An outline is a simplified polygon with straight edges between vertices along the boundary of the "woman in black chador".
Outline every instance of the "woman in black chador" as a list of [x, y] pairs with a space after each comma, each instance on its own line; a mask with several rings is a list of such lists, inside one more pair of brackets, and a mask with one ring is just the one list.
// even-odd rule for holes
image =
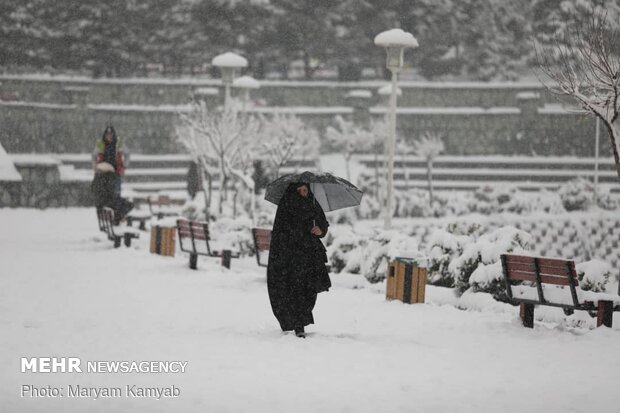
[[273, 312], [283, 331], [294, 330], [297, 336], [305, 337], [304, 326], [314, 323], [312, 312], [318, 293], [329, 289], [331, 284], [325, 264], [327, 260], [326, 251], [320, 239], [326, 235], [329, 224], [321, 207], [314, 199], [307, 183], [292, 183], [287, 189], [278, 206], [272, 232], [267, 273], [268, 292]]

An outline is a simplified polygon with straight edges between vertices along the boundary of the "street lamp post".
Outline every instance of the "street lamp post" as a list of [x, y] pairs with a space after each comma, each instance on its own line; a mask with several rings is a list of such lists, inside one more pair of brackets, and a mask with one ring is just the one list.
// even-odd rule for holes
[[247, 105], [250, 100], [250, 90], [255, 89], [253, 90], [260, 88], [260, 84], [257, 80], [250, 76], [243, 76], [234, 80], [232, 86], [243, 90], [242, 94], [242, 98], [243, 110], [245, 111]]
[[386, 48], [387, 55], [386, 66], [392, 73], [390, 103], [390, 134], [388, 146], [388, 162], [387, 181], [386, 206], [384, 226], [385, 229], [391, 229], [393, 196], [392, 192], [393, 188], [393, 172], [396, 132], [396, 104], [397, 82], [398, 72], [403, 68], [403, 57], [405, 48], [413, 48], [418, 47], [418, 42], [411, 33], [405, 32], [401, 29], [392, 29], [381, 33], [376, 36], [374, 40], [375, 44]]
[[[250, 76], [243, 76], [234, 80], [234, 81], [232, 86], [243, 90], [242, 95], [242, 111], [245, 112], [247, 106], [250, 99], [250, 90], [260, 88], [260, 84], [257, 80]], [[252, 225], [255, 226], [256, 224], [256, 183], [253, 179], [251, 180], [252, 186], [250, 189], [251, 193], [251, 199], [250, 201], [251, 205], [251, 209]]]
[[217, 67], [220, 69], [222, 76], [222, 82], [224, 83], [225, 89], [224, 109], [227, 113], [230, 103], [230, 86], [232, 85], [236, 71], [243, 68], [247, 67], [248, 63], [246, 59], [232, 52], [227, 52], [217, 56], [212, 59], [212, 65]]

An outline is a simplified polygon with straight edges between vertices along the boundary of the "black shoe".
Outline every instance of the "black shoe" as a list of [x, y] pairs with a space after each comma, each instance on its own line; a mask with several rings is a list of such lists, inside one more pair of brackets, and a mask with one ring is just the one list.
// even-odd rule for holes
[[297, 328], [294, 330], [297, 337], [302, 338], [306, 338], [306, 333], [305, 335], [304, 327], [300, 327], [302, 328]]

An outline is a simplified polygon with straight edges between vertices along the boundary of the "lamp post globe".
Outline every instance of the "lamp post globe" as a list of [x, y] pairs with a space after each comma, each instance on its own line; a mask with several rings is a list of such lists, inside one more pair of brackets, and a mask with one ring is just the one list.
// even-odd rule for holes
[[230, 96], [230, 88], [234, 80], [235, 72], [248, 66], [248, 61], [243, 57], [231, 52], [227, 52], [217, 56], [212, 59], [212, 65], [219, 68], [221, 72], [225, 90], [224, 108], [226, 112], [229, 108]]

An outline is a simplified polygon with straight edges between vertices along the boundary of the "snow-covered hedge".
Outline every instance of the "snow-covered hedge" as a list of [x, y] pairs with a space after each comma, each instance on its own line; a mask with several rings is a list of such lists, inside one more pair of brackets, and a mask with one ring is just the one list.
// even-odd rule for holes
[[471, 240], [473, 235], [481, 227], [474, 225], [468, 226], [453, 224], [444, 229], [439, 229], [433, 232], [429, 241], [429, 255], [428, 282], [434, 285], [450, 287], [455, 287], [455, 278], [449, 268], [450, 263], [462, 254], [465, 247]]
[[[527, 214], [540, 213], [556, 214], [579, 210], [586, 210], [592, 206], [593, 194], [593, 186], [589, 181], [582, 179], [567, 182], [556, 192], [544, 190], [533, 192], [523, 192], [514, 187], [497, 185], [485, 185], [472, 192], [456, 192], [436, 191], [434, 195], [434, 205], [430, 207], [428, 191], [420, 189], [394, 190], [394, 217], [402, 218], [460, 216], [476, 213], [487, 215], [501, 213]], [[362, 187], [365, 191], [361, 206], [354, 210], [358, 219], [377, 219], [381, 213], [381, 206], [375, 194], [376, 188], [371, 185], [373, 177], [366, 177]], [[600, 191], [597, 200], [597, 207], [606, 210], [615, 210], [620, 208], [619, 202], [607, 192]]]
[[603, 292], [612, 294], [616, 294], [618, 291], [618, 275], [617, 271], [614, 271], [611, 265], [599, 260], [591, 260], [576, 265], [577, 276], [578, 276], [580, 287], [583, 290], [597, 292]]
[[412, 236], [397, 230], [386, 231], [370, 228], [366, 228], [355, 233], [350, 226], [342, 225], [333, 225], [325, 238], [327, 248], [328, 258], [334, 273], [345, 272], [357, 274], [362, 273], [366, 279], [373, 283], [381, 282], [385, 279], [388, 259], [396, 257], [405, 257], [416, 258], [422, 261], [426, 257], [420, 252], [417, 240]]
[[586, 210], [591, 205], [593, 197], [592, 195], [594, 190], [592, 183], [582, 178], [577, 178], [579, 179], [572, 180], [563, 185], [558, 192], [562, 201], [564, 208], [568, 211]]
[[471, 287], [474, 292], [489, 292], [499, 299], [505, 299], [505, 288], [502, 277], [500, 255], [504, 253], [527, 253], [532, 237], [527, 233], [511, 226], [505, 226], [484, 234], [465, 247], [462, 254], [450, 263], [449, 269], [455, 280], [456, 293], [460, 295]]
[[355, 233], [349, 225], [331, 225], [325, 239], [327, 246], [327, 253], [332, 272], [339, 273], [343, 271], [353, 273], [359, 274], [361, 265], [362, 255], [362, 250], [365, 243], [363, 237]]
[[[588, 209], [593, 205], [594, 195], [594, 184], [588, 180], [582, 178], [578, 178], [567, 182], [559, 188], [558, 194], [566, 211], [583, 211]], [[599, 188], [598, 191], [596, 206], [605, 210], [614, 210], [619, 207], [618, 202], [610, 196], [608, 188], [605, 192]]]
[[361, 264], [361, 273], [371, 282], [379, 282], [384, 280], [386, 276], [387, 266], [388, 260], [397, 257], [407, 257], [422, 260], [426, 258], [419, 250], [418, 243], [416, 239], [398, 230], [392, 230], [390, 231], [378, 231], [374, 236], [369, 239], [367, 244], [363, 250], [363, 258]]

